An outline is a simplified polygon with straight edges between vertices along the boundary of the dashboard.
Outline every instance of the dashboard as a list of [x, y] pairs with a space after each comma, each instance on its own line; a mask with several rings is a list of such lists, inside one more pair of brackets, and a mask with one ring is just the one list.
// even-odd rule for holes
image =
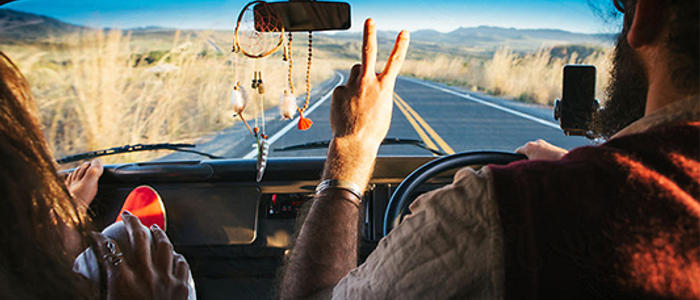
[[[326, 158], [293, 158], [289, 159], [270, 159], [264, 179], [259, 184], [255, 180], [255, 160], [226, 160], [159, 162], [107, 165], [100, 180], [98, 194], [91, 207], [92, 217], [97, 230], [101, 230], [115, 220], [125, 198], [132, 189], [140, 185], [148, 185], [156, 189], [165, 203], [167, 232], [177, 251], [188, 259], [195, 279], [199, 299], [230, 299], [234, 294], [236, 299], [266, 299], [275, 297], [275, 288], [285, 256], [293, 244], [295, 229], [303, 222], [302, 217], [313, 199], [313, 192], [319, 180]], [[431, 156], [393, 157], [377, 158], [372, 178], [363, 200], [361, 210], [359, 251], [360, 263], [373, 251], [381, 236], [385, 208], [394, 190], [413, 170], [435, 158]], [[438, 176], [419, 190], [417, 194], [437, 188], [451, 182], [453, 171]]]

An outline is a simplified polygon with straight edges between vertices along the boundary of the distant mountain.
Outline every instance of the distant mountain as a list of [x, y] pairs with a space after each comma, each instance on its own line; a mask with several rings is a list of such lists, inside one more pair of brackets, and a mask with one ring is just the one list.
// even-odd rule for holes
[[60, 21], [53, 18], [18, 11], [10, 9], [0, 9], [0, 41], [8, 42], [19, 41], [35, 41], [44, 39], [53, 36], [58, 36], [77, 31], [86, 27], [71, 24]]
[[[444, 33], [434, 30], [419, 30], [411, 33], [412, 43], [427, 44], [436, 44], [470, 48], [477, 48], [485, 50], [493, 50], [498, 48], [507, 47], [516, 50], [531, 50], [543, 47], [550, 47], [576, 44], [598, 46], [610, 46], [614, 40], [614, 35], [577, 33], [554, 29], [522, 29], [485, 26], [477, 27], [462, 27], [450, 32]], [[361, 38], [361, 32], [346, 32], [328, 36], [333, 38], [356, 40]], [[378, 31], [378, 39], [394, 39], [397, 33], [389, 31]]]
[[[480, 27], [463, 28], [459, 28], [451, 32], [434, 36], [432, 41], [438, 41], [455, 44], [460, 43], [488, 44], [495, 42], [519, 44], [523, 44], [540, 43], [546, 45], [555, 45], [564, 43], [573, 44], [598, 44], [611, 42], [610, 37], [598, 35], [587, 34], [570, 32], [562, 30], [550, 29], [523, 29], [507, 28], [487, 26], [478, 26]], [[431, 36], [425, 36], [424, 41], [430, 41]]]
[[144, 26], [129, 28], [125, 30], [132, 31], [159, 31], [168, 30], [172, 30], [174, 29], [160, 26], [155, 26], [152, 25], [148, 26]]
[[[614, 36], [605, 34], [591, 34], [577, 33], [553, 29], [521, 29], [486, 26], [464, 27], [445, 33], [434, 30], [419, 30], [412, 33], [412, 49], [410, 55], [414, 57], [432, 56], [436, 53], [458, 54], [469, 53], [476, 55], [487, 55], [497, 49], [507, 47], [515, 51], [530, 51], [545, 47], [553, 47], [573, 45], [579, 45], [593, 47], [607, 47], [613, 44]], [[50, 38], [88, 28], [83, 26], [66, 23], [53, 18], [18, 11], [10, 9], [0, 9], [0, 42], [5, 43], [28, 42], [42, 41]], [[361, 32], [339, 32], [332, 34], [322, 33], [318, 35], [321, 43], [316, 45], [320, 48], [336, 53], [344, 49], [357, 48], [357, 43], [361, 41]], [[146, 39], [160, 38], [166, 40], [171, 38], [176, 29], [152, 26], [125, 29], [132, 33], [132, 37]], [[377, 31], [381, 51], [390, 51], [397, 33], [392, 31]], [[205, 31], [197, 30], [184, 30], [185, 33], [197, 35]], [[229, 41], [229, 31], [217, 31]]]

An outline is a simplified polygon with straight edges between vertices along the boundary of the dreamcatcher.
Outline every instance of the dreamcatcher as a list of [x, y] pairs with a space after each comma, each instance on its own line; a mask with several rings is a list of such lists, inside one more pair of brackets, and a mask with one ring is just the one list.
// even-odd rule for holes
[[[264, 1], [259, 0], [248, 3], [239, 14], [234, 32], [234, 75], [236, 79], [231, 96], [231, 101], [237, 116], [242, 120], [250, 133], [256, 140], [258, 150], [257, 161], [257, 182], [261, 181], [266, 167], [269, 150], [269, 143], [265, 128], [265, 110], [264, 106], [265, 88], [262, 71], [259, 65], [261, 60], [273, 54], [284, 46], [285, 38], [285, 30], [279, 13]], [[308, 107], [311, 92], [310, 77], [312, 53], [312, 34], [309, 30], [308, 64], [306, 74], [306, 96], [304, 106], [297, 108], [292, 73], [293, 68], [292, 49], [292, 36], [291, 31], [286, 39], [287, 43], [284, 47], [283, 59], [288, 62], [288, 88], [280, 97], [280, 113], [284, 119], [292, 119], [296, 110], [300, 113], [298, 129], [303, 130], [309, 129], [313, 122], [302, 115]], [[239, 55], [254, 61], [250, 95], [245, 91], [243, 86], [238, 79]], [[244, 110], [252, 103], [256, 106], [255, 128], [251, 128], [243, 114]]]

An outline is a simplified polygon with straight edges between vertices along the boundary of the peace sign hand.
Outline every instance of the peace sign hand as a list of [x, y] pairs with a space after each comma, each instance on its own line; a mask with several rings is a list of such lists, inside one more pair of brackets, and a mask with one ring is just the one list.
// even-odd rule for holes
[[346, 84], [335, 89], [332, 100], [331, 109], [331, 127], [335, 138], [352, 138], [367, 144], [378, 147], [386, 135], [390, 125], [392, 110], [392, 98], [395, 82], [405, 58], [409, 43], [409, 32], [403, 31], [398, 35], [396, 43], [383, 71], [379, 73], [375, 73], [377, 54], [377, 42], [375, 24], [372, 19], [367, 19], [364, 26], [362, 64], [354, 65]]
[[408, 32], [403, 31], [398, 35], [396, 43], [383, 71], [379, 73], [375, 73], [377, 53], [377, 42], [375, 24], [372, 19], [367, 19], [364, 26], [362, 64], [354, 65], [345, 85], [337, 87], [334, 91], [331, 104], [330, 123], [334, 139], [329, 148], [329, 152], [323, 177], [327, 179], [346, 180], [354, 183], [361, 187], [366, 185], [380, 145], [388, 132], [390, 126], [393, 106], [392, 99], [395, 82], [406, 56], [410, 38]]

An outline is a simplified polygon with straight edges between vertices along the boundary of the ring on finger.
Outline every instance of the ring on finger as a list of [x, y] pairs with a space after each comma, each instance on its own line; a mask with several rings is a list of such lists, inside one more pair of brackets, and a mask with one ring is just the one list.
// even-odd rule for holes
[[108, 249], [109, 253], [104, 254], [102, 258], [108, 262], [110, 264], [111, 264], [116, 267], [117, 266], [123, 262], [123, 253], [119, 252], [117, 249], [115, 244], [111, 241], [107, 241], [105, 244], [106, 248]]

